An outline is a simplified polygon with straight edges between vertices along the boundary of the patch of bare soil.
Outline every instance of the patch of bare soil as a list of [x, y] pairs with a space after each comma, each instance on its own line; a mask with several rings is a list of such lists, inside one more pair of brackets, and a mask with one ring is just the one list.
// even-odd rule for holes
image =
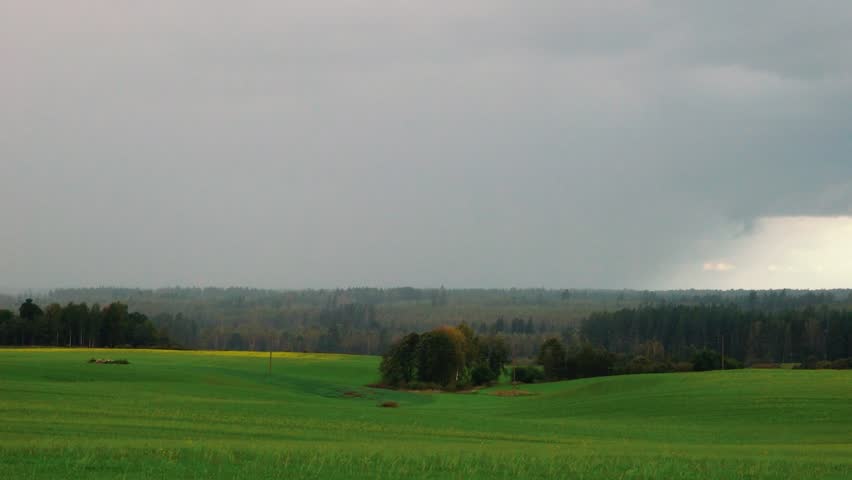
[[500, 390], [492, 392], [492, 395], [504, 397], [511, 397], [522, 396], [535, 395], [534, 393], [522, 390]]
[[368, 384], [367, 386], [373, 388], [377, 388], [397, 391], [411, 393], [425, 393], [429, 394], [434, 393], [443, 393], [443, 391], [439, 389], [412, 389], [398, 388], [383, 384], [377, 383], [372, 384]]

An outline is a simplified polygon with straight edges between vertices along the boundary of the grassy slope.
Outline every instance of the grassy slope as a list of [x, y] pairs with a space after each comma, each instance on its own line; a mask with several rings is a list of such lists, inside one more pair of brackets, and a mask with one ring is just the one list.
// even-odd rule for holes
[[[364, 388], [375, 376], [378, 358], [335, 355], [275, 354], [272, 376], [268, 376], [264, 354], [199, 352], [43, 350], [0, 350], [0, 478], [353, 478], [447, 477], [466, 478], [852, 478], [852, 372], [764, 370], [614, 377], [529, 386], [534, 395], [508, 398], [488, 394], [416, 394]], [[129, 358], [131, 365], [91, 365], [84, 362], [91, 357]], [[383, 399], [400, 402], [398, 409], [376, 408]], [[346, 398], [347, 391], [358, 391], [363, 397]]]

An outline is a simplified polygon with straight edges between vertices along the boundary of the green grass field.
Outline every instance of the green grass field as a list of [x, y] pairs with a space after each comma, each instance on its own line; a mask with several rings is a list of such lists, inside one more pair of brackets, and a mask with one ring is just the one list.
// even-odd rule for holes
[[[110, 478], [222, 478], [431, 478], [726, 479], [737, 478], [852, 479], [852, 371], [754, 370], [612, 377], [527, 386], [532, 395], [511, 397], [493, 395], [504, 386], [469, 394], [424, 394], [371, 389], [363, 386], [375, 380], [378, 358], [335, 355], [275, 354], [272, 375], [268, 375], [266, 354], [122, 350], [0, 349], [0, 479]], [[90, 357], [127, 358], [131, 365], [86, 364]], [[381, 408], [376, 405], [389, 399], [399, 403], [399, 408]]]

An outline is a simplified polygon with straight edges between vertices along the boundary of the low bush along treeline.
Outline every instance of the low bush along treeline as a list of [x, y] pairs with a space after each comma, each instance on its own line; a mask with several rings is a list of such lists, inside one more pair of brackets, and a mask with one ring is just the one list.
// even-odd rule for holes
[[566, 348], [556, 337], [546, 341], [541, 347], [535, 366], [516, 368], [515, 379], [522, 382], [533, 382], [541, 380], [561, 380], [623, 374], [658, 373], [685, 371], [705, 371], [721, 369], [734, 369], [743, 368], [743, 363], [731, 357], [724, 357], [719, 353], [710, 349], [695, 349], [689, 361], [673, 361], [667, 358], [658, 342], [651, 342], [645, 347], [646, 353], [630, 355], [612, 353], [602, 347], [597, 347], [587, 343], [582, 343]]
[[[477, 336], [465, 323], [455, 327], [441, 327], [422, 334], [410, 333], [391, 345], [380, 363], [381, 385], [398, 388], [419, 389], [443, 389], [452, 390], [489, 384], [498, 380], [501, 374], [507, 373], [506, 365], [511, 361], [511, 352], [505, 340], [499, 336]], [[656, 373], [683, 371], [701, 371], [743, 368], [743, 363], [734, 358], [726, 357], [711, 349], [695, 349], [689, 361], [672, 361], [666, 358], [659, 342], [650, 342], [644, 346], [645, 354], [626, 355], [609, 352], [605, 348], [582, 342], [566, 347], [557, 337], [544, 341], [534, 365], [512, 367], [513, 381], [526, 383], [583, 378], [623, 374]]]
[[810, 357], [807, 361], [803, 362], [795, 367], [793, 368], [806, 369], [834, 369], [839, 370], [852, 369], [852, 358], [839, 358], [831, 361], [827, 360], [818, 360], [814, 357]]

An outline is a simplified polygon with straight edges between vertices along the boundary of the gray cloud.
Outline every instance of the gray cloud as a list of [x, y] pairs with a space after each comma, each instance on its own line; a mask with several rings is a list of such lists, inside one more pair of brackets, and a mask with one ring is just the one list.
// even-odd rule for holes
[[703, 3], [624, 1], [611, 2], [459, 2], [424, 5], [376, 2], [340, 5], [321, 2], [96, 2], [47, 8], [34, 2], [6, 1], [0, 18], [0, 62], [5, 66], [0, 99], [0, 166], [5, 181], [0, 191], [0, 286], [94, 285], [239, 284], [278, 287], [355, 285], [542, 286], [650, 287], [672, 267], [762, 216], [848, 214], [850, 210], [852, 67], [846, 57], [852, 45], [852, 8], [843, 2], [721, 2]]

